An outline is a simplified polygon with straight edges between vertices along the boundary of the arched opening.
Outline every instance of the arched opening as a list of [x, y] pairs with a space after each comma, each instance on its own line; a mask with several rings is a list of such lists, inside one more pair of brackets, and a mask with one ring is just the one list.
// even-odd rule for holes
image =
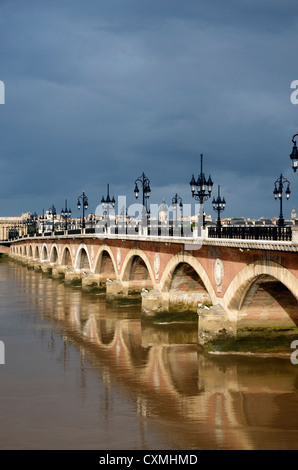
[[24, 248], [23, 252], [24, 256], [27, 256], [27, 248], [25, 245]]
[[42, 251], [42, 253], [41, 260], [44, 261], [48, 260], [48, 252], [46, 246], [43, 246]]
[[[150, 266], [146, 261], [146, 257], [141, 251], [139, 256], [137, 253], [132, 253], [128, 256], [124, 262], [123, 269], [123, 273], [121, 277], [122, 284], [127, 291], [128, 297], [132, 300], [138, 302], [141, 300], [141, 294], [143, 290], [148, 290], [152, 289], [153, 285], [152, 279], [150, 273]], [[107, 294], [108, 292], [108, 285], [107, 287]]]
[[23, 253], [22, 247], [19, 247], [19, 254], [22, 255]]
[[132, 256], [127, 265], [123, 278], [124, 281], [133, 281], [142, 285], [146, 285], [149, 281], [151, 283], [150, 275], [147, 266], [145, 262], [140, 256], [136, 255]]
[[37, 245], [35, 248], [35, 252], [34, 257], [35, 259], [39, 259], [39, 249]]
[[56, 246], [53, 246], [51, 253], [50, 262], [52, 263], [56, 263], [58, 260], [58, 252]]
[[100, 255], [98, 261], [96, 265], [95, 272], [96, 274], [100, 274], [103, 279], [115, 279], [116, 277], [115, 271], [112, 259], [110, 255], [107, 251], [104, 250]]
[[67, 246], [64, 250], [62, 258], [62, 264], [63, 266], [72, 267], [72, 260], [69, 248]]
[[298, 302], [296, 298], [284, 284], [272, 276], [264, 274], [255, 278], [243, 289], [238, 310], [238, 329], [245, 328], [290, 328], [298, 326]]
[[86, 252], [85, 248], [82, 248], [79, 253], [78, 256], [77, 265], [78, 269], [89, 270], [90, 270], [90, 265], [87, 252]]
[[29, 247], [29, 251], [28, 255], [31, 259], [33, 256], [33, 252], [31, 244]]
[[169, 292], [169, 309], [177, 311], [190, 311], [197, 314], [199, 304], [206, 305], [211, 305], [211, 298], [202, 280], [196, 270], [189, 264], [185, 262], [179, 262], [170, 274], [165, 284], [164, 289]]

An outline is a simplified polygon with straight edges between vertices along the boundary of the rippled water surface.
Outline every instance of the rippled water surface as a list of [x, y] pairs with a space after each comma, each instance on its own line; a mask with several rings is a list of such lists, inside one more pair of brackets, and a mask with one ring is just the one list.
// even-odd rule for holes
[[0, 449], [260, 449], [298, 449], [298, 366], [292, 365], [289, 359], [231, 356], [212, 356], [202, 353], [196, 344], [196, 325], [149, 325], [140, 321], [140, 306], [117, 307], [106, 304], [104, 295], [89, 294], [15, 263], [9, 261], [0, 263], [0, 339], [5, 343], [6, 365], [0, 365]]

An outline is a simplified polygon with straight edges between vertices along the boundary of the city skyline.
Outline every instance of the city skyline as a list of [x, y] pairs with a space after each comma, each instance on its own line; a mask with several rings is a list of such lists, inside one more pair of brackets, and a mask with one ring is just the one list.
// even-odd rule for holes
[[[294, 2], [252, 2], [239, 5], [232, 1], [222, 3], [165, 1], [162, 6], [156, 1], [138, 3], [130, 0], [123, 6], [122, 2], [90, 1], [83, 5], [79, 2], [31, 2], [25, 6], [18, 0], [0, 5], [1, 20], [1, 79], [5, 84], [5, 104], [0, 106], [1, 164], [2, 173], [0, 216], [18, 215], [28, 211], [40, 213], [54, 204], [59, 212], [66, 198], [75, 215], [80, 215], [75, 206], [78, 197], [84, 189], [89, 199], [89, 211], [94, 213], [109, 182], [114, 196], [127, 195], [129, 205], [134, 202], [134, 180], [144, 171], [151, 181], [150, 203], [160, 204], [164, 197], [168, 203], [177, 192], [185, 203], [193, 203], [189, 183], [193, 173], [197, 176], [200, 170], [200, 154], [204, 153], [204, 171], [207, 177], [211, 174], [214, 184], [212, 197], [219, 183], [227, 203], [224, 217], [278, 217], [279, 208], [273, 196], [274, 182], [282, 172], [291, 182], [291, 198], [284, 205], [284, 217], [289, 219], [293, 208], [298, 208], [298, 181], [290, 165], [291, 138], [298, 130], [297, 119], [298, 107], [291, 102], [291, 83], [298, 78], [294, 59], [297, 40], [296, 24], [298, 9]], [[213, 215], [212, 198], [204, 204], [206, 212]]]

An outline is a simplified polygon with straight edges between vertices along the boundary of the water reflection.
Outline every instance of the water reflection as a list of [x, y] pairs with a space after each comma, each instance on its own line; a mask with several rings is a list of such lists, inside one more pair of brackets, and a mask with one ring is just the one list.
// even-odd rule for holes
[[[165, 325], [155, 326], [140, 321], [139, 307], [115, 307], [107, 305], [103, 296], [86, 293], [79, 288], [68, 287], [63, 283], [17, 265], [11, 265], [9, 281], [19, 285], [23, 295], [22, 301], [32, 307], [36, 329], [43, 338], [51, 328], [47, 346], [52, 353], [55, 349], [55, 338], [58, 332], [63, 339], [63, 352], [60, 359], [66, 369], [71, 359], [67, 349], [73, 344], [79, 353], [79, 360], [75, 365], [81, 373], [78, 385], [83, 398], [88, 382], [85, 375], [91, 370], [102, 377], [105, 385], [105, 391], [100, 404], [108, 420], [113, 388], [116, 388], [135, 402], [138, 418], [153, 420], [155, 426], [164, 433], [175, 449], [296, 449], [298, 433], [298, 366], [293, 366], [289, 359], [245, 357], [241, 356], [212, 356], [204, 354], [196, 344], [196, 325]], [[0, 282], [7, 282], [7, 270], [0, 269]]]

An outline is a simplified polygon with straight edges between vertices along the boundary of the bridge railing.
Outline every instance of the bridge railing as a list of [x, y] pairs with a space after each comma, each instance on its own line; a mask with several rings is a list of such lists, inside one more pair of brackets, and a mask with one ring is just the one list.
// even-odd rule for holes
[[257, 240], [280, 241], [292, 241], [292, 227], [264, 226], [265, 227], [259, 226], [248, 227], [246, 226], [224, 226], [220, 228], [216, 227], [208, 227], [208, 238], [240, 239], [245, 240]]
[[[117, 235], [151, 237], [197, 238], [196, 229], [189, 223], [182, 224], [164, 223], [149, 223], [145, 228], [134, 222], [128, 224], [118, 223], [114, 223], [110, 225], [106, 223], [97, 224], [96, 227], [79, 228], [66, 230], [47, 231], [42, 233], [37, 233], [30, 235], [24, 235], [20, 237], [12, 238], [8, 241], [16, 240], [22, 238], [47, 237], [60, 236], [94, 234], [106, 237]], [[218, 238], [227, 239], [271, 241], [292, 241], [292, 226], [285, 227], [271, 226], [224, 226], [220, 228], [211, 226], [207, 226], [207, 230], [203, 238], [212, 239]]]

